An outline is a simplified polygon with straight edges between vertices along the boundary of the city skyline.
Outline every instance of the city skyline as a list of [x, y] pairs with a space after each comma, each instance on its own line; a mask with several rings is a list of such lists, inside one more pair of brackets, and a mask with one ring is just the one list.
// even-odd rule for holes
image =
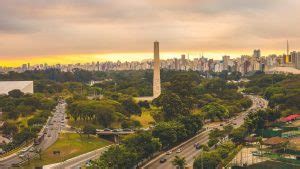
[[261, 49], [263, 55], [285, 53], [285, 41], [289, 38], [291, 51], [300, 49], [300, 42], [298, 26], [299, 14], [298, 6], [300, 2], [296, 0], [268, 0], [264, 1], [256, 0], [247, 1], [229, 0], [203, 0], [199, 1], [191, 0], [187, 1], [179, 0], [172, 1], [142, 0], [137, 2], [132, 0], [124, 2], [119, 0], [83, 1], [53, 1], [25, 2], [4, 0], [0, 2], [0, 60], [1, 66], [18, 66], [23, 63], [29, 62], [33, 64], [42, 63], [55, 64], [59, 63], [63, 64], [94, 61], [138, 60], [153, 58], [149, 44], [156, 40], [162, 43], [161, 59], [178, 57], [182, 54], [188, 54], [192, 57], [199, 57], [203, 52], [206, 57], [219, 59], [224, 55], [235, 57], [245, 54], [251, 54], [253, 49]]
[[[100, 54], [83, 54], [63, 56], [59, 55], [53, 56], [49, 56], [45, 58], [37, 57], [30, 57], [26, 59], [1, 59], [0, 66], [5, 67], [18, 67], [24, 64], [30, 63], [32, 65], [46, 64], [51, 65], [61, 64], [62, 65], [82, 63], [82, 64], [94, 62], [130, 62], [137, 61], [139, 62], [147, 60], [153, 60], [153, 53], [149, 52], [150, 53], [122, 53]], [[222, 60], [222, 56], [229, 56], [232, 58], [238, 58], [244, 55], [247, 56], [253, 56], [253, 51], [257, 49], [251, 49], [253, 50], [243, 53], [216, 53], [194, 52], [180, 52], [176, 53], [171, 51], [170, 53], [161, 51], [160, 54], [162, 60], [173, 59], [180, 59], [182, 55], [186, 55], [190, 59], [192, 59], [204, 57], [210, 59], [218, 60]], [[281, 50], [277, 52], [269, 52], [263, 51], [259, 49], [261, 52], [261, 56], [278, 55], [286, 55], [286, 49]], [[293, 51], [299, 51], [297, 50], [290, 50]]]

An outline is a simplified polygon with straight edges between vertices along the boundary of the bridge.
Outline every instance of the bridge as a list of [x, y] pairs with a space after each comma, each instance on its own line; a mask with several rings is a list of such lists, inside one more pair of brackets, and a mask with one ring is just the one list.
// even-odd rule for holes
[[136, 133], [133, 131], [116, 131], [118, 132], [114, 131], [111, 131], [97, 130], [96, 134], [97, 133], [99, 135], [126, 135]]
[[114, 136], [114, 139], [115, 143], [117, 143], [118, 145], [119, 141], [119, 136], [122, 135], [126, 135], [133, 134], [136, 132], [134, 131], [106, 131], [97, 129], [96, 133], [98, 134], [96, 135], [109, 136], [109, 135]]

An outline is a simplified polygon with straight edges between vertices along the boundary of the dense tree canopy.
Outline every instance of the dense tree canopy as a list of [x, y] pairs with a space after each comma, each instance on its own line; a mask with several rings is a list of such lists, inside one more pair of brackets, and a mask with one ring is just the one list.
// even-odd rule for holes
[[161, 146], [159, 139], [155, 138], [153, 138], [150, 132], [140, 132], [142, 133], [135, 134], [125, 137], [122, 141], [122, 142], [126, 148], [133, 152], [137, 154], [138, 160], [141, 160], [148, 157], [152, 155], [156, 152], [160, 150]]

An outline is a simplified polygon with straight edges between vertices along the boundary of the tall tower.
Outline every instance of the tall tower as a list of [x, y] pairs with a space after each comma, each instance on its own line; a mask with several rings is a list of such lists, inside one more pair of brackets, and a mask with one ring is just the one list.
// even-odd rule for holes
[[160, 96], [161, 92], [161, 88], [160, 71], [160, 66], [159, 49], [159, 42], [155, 41], [154, 44], [154, 68], [153, 85], [153, 97], [156, 98]]

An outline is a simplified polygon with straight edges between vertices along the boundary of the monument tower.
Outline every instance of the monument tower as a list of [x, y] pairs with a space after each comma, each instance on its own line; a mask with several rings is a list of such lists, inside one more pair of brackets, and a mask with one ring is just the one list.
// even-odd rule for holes
[[153, 84], [153, 97], [156, 98], [160, 96], [161, 92], [161, 88], [160, 71], [160, 66], [159, 49], [159, 43], [160, 42], [156, 41], [154, 43], [154, 67]]

